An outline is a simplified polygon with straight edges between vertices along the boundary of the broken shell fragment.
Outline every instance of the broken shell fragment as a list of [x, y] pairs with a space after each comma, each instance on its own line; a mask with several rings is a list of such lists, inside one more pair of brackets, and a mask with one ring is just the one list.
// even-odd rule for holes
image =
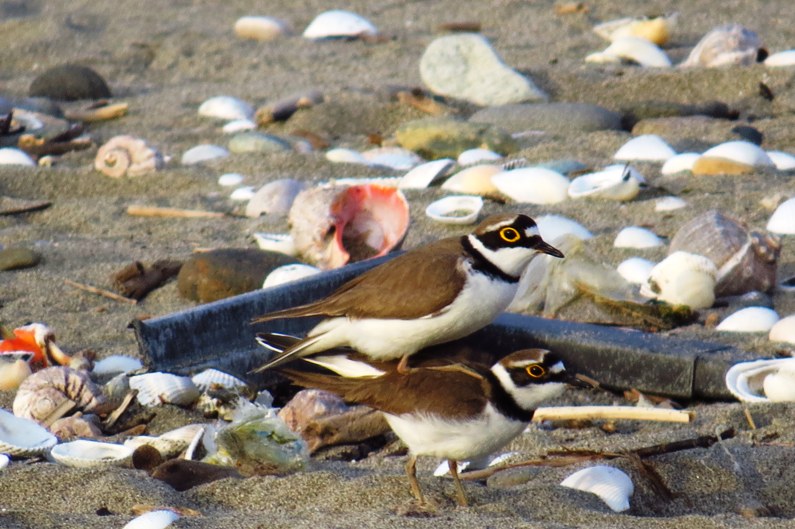
[[447, 179], [441, 186], [442, 189], [456, 193], [473, 194], [495, 197], [501, 195], [497, 188], [492, 182], [491, 177], [503, 171], [498, 165], [482, 164], [465, 168]]
[[292, 256], [296, 256], [299, 254], [292, 236], [288, 234], [276, 234], [257, 232], [252, 235], [253, 236], [259, 248], [263, 250], [277, 252]]
[[251, 105], [240, 99], [229, 96], [216, 96], [205, 101], [199, 106], [198, 113], [201, 116], [224, 120], [228, 121], [250, 119], [254, 116], [254, 110]]
[[124, 526], [123, 529], [165, 529], [171, 526], [172, 523], [180, 518], [180, 515], [170, 510], [158, 510], [145, 513], [133, 519]]
[[479, 213], [483, 206], [483, 199], [478, 196], [461, 195], [445, 197], [428, 205], [425, 212], [428, 217], [438, 222], [449, 224], [473, 224], [477, 219]]
[[133, 177], [156, 171], [162, 168], [164, 164], [164, 158], [157, 150], [150, 146], [142, 139], [127, 135], [122, 135], [113, 138], [99, 148], [94, 163], [95, 169], [108, 176], [119, 178], [126, 176]]
[[27, 378], [20, 386], [13, 403], [13, 412], [17, 416], [38, 421], [42, 421], [68, 400], [73, 401], [78, 410], [88, 413], [103, 413], [108, 405], [102, 393], [101, 389], [90, 380], [87, 373], [62, 366], [56, 366], [41, 370]]
[[791, 50], [782, 51], [774, 53], [768, 56], [764, 61], [764, 65], [771, 67], [778, 67], [795, 66], [795, 50]]
[[428, 187], [436, 180], [446, 174], [448, 170], [456, 164], [454, 160], [447, 158], [432, 161], [421, 164], [413, 168], [402, 177], [398, 185], [399, 189], [423, 189]]
[[565, 176], [553, 170], [536, 167], [531, 167], [502, 171], [492, 176], [491, 181], [500, 193], [517, 202], [543, 205], [559, 203], [567, 199], [570, 182]]
[[636, 63], [644, 67], [671, 67], [671, 62], [665, 52], [653, 43], [645, 39], [636, 37], [619, 37], [612, 42], [606, 49], [601, 52], [592, 54], [586, 57], [586, 62], [602, 63], [607, 62], [620, 62], [621, 59]]
[[666, 16], [660, 16], [652, 18], [632, 18], [628, 17], [601, 23], [594, 27], [593, 31], [607, 40], [612, 41], [622, 37], [635, 37], [645, 39], [657, 45], [662, 45], [667, 42], [678, 17], [677, 13]]
[[301, 108], [309, 108], [324, 101], [324, 94], [318, 90], [308, 90], [279, 100], [261, 107], [256, 111], [255, 118], [258, 125], [264, 126], [277, 121], [286, 121]]
[[787, 171], [795, 168], [795, 155], [781, 151], [766, 151], [766, 153], [773, 163], [778, 171]]
[[568, 188], [568, 195], [572, 198], [602, 198], [610, 200], [629, 201], [636, 197], [639, 192], [641, 184], [645, 181], [640, 173], [631, 167], [622, 165], [612, 165], [600, 171], [580, 176], [572, 180]]
[[18, 457], [32, 457], [45, 453], [58, 443], [57, 438], [44, 428], [35, 422], [25, 418], [18, 417], [0, 408], [0, 453]]
[[795, 344], [795, 314], [781, 319], [773, 325], [768, 336], [768, 340], [775, 342], [783, 342], [793, 344]]
[[243, 16], [236, 21], [234, 25], [234, 32], [236, 36], [242, 39], [254, 40], [263, 42], [274, 40], [283, 35], [288, 35], [292, 32], [289, 26], [285, 21], [273, 17], [263, 16]]
[[289, 212], [290, 208], [298, 193], [306, 187], [304, 183], [294, 179], [287, 178], [271, 181], [256, 191], [246, 206], [245, 215], [251, 218], [256, 218], [264, 214], [276, 216], [286, 216]]
[[384, 167], [400, 171], [407, 171], [425, 161], [412, 151], [399, 147], [378, 147], [362, 152], [361, 154], [369, 165]]
[[619, 248], [631, 248], [640, 249], [658, 247], [664, 244], [661, 238], [648, 229], [635, 226], [631, 226], [622, 229], [617, 235], [614, 241], [614, 247]]
[[9, 147], [0, 148], [0, 165], [13, 165], [32, 166], [36, 166], [36, 162], [25, 152], [20, 149]]
[[791, 198], [778, 206], [769, 220], [767, 224], [767, 230], [773, 233], [784, 235], [795, 235], [795, 198]]
[[309, 39], [346, 38], [373, 37], [378, 34], [378, 30], [370, 21], [355, 13], [343, 10], [331, 10], [322, 13], [315, 18], [307, 27], [303, 33], [303, 37]]
[[646, 283], [641, 286], [640, 293], [644, 296], [666, 302], [672, 305], [684, 305], [693, 310], [698, 310], [710, 307], [714, 304], [717, 269], [711, 260], [703, 256], [680, 251], [673, 253], [653, 268]]
[[267, 275], [263, 283], [262, 288], [269, 288], [305, 278], [322, 272], [319, 268], [305, 264], [297, 263], [284, 265], [276, 268]]
[[737, 311], [725, 318], [715, 329], [719, 331], [734, 332], [768, 332], [779, 319], [778, 314], [771, 308], [754, 306], [756, 307], [747, 307]]
[[622, 512], [630, 508], [629, 499], [634, 491], [634, 485], [628, 475], [619, 469], [602, 465], [598, 465], [583, 469], [569, 476], [561, 482], [561, 486], [595, 494], [601, 499], [615, 512]]
[[673, 174], [685, 171], [692, 171], [694, 165], [701, 155], [697, 153], [687, 152], [689, 153], [682, 153], [671, 157], [666, 160], [661, 169], [661, 174], [666, 175]]
[[129, 379], [130, 388], [138, 391], [137, 396], [138, 402], [145, 406], [157, 406], [163, 404], [172, 404], [186, 406], [191, 404], [199, 397], [200, 392], [190, 378], [159, 372], [134, 376]]
[[726, 373], [725, 382], [728, 390], [739, 400], [743, 402], [790, 402], [795, 401], [795, 358], [783, 358], [781, 359], [765, 359], [734, 364]]
[[750, 65], [756, 63], [763, 45], [760, 38], [755, 32], [738, 24], [727, 24], [713, 29], [700, 40], [680, 67], [715, 67], [729, 65]]
[[50, 453], [51, 457], [57, 462], [66, 466], [81, 468], [97, 468], [128, 465], [132, 457], [133, 449], [123, 445], [81, 439], [54, 446]]
[[618, 265], [617, 270], [620, 275], [629, 282], [635, 284], [645, 284], [651, 272], [655, 265], [655, 263], [646, 259], [638, 257], [632, 257], [625, 260]]
[[655, 202], [655, 212], [665, 212], [677, 210], [683, 208], [687, 206], [687, 202], [682, 199], [678, 197], [672, 196], [668, 196], [659, 198]]

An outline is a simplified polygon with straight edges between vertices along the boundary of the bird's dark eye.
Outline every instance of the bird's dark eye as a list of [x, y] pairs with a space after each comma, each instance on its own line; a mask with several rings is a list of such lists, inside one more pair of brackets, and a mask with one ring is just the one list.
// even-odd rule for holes
[[499, 235], [501, 239], [509, 243], [513, 243], [518, 241], [521, 237], [521, 235], [517, 229], [510, 227], [506, 227], [499, 230]]
[[546, 373], [546, 369], [542, 366], [538, 364], [533, 364], [526, 367], [525, 369], [528, 375], [533, 378], [539, 378], [543, 377]]

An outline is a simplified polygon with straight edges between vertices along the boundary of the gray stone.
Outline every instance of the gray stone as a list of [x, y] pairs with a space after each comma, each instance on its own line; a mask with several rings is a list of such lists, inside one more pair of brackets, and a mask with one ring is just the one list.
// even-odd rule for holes
[[449, 118], [428, 118], [407, 122], [395, 131], [395, 135], [400, 145], [405, 148], [415, 152], [426, 159], [455, 158], [462, 152], [469, 149], [481, 147], [506, 155], [515, 151], [517, 146], [511, 135], [499, 128], [486, 124], [472, 123]]
[[12, 270], [36, 266], [40, 260], [40, 255], [30, 249], [17, 247], [18, 248], [10, 248], [0, 249], [0, 271], [7, 270]]
[[234, 153], [257, 152], [279, 152], [292, 150], [292, 148], [289, 142], [276, 136], [253, 131], [236, 134], [230, 140], [228, 146], [229, 150]]
[[65, 64], [48, 69], [33, 80], [29, 89], [29, 95], [33, 97], [45, 97], [60, 101], [70, 101], [84, 99], [103, 99], [112, 97], [111, 91], [103, 78], [95, 71], [88, 67], [72, 64]]
[[470, 117], [470, 122], [487, 123], [496, 125], [512, 133], [534, 130], [541, 130], [549, 132], [589, 132], [601, 130], [621, 130], [621, 118], [619, 114], [597, 105], [585, 103], [563, 103], [515, 104], [486, 108], [479, 111]]
[[484, 37], [477, 34], [457, 34], [438, 38], [429, 44], [420, 60], [420, 73], [423, 81], [431, 91], [437, 94], [467, 101], [483, 106], [499, 105], [529, 101], [545, 100], [547, 96], [526, 77], [505, 65]]

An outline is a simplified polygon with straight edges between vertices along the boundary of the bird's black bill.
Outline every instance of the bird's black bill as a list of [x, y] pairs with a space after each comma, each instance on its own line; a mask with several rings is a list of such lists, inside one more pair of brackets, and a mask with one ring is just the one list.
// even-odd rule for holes
[[534, 247], [539, 252], [540, 252], [559, 258], [565, 258], [564, 254], [559, 250], [551, 245], [543, 241], [542, 241]]

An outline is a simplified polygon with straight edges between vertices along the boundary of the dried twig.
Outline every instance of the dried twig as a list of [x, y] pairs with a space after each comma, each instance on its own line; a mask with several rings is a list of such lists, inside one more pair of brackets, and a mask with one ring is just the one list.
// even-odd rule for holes
[[139, 205], [130, 205], [127, 209], [127, 214], [135, 216], [158, 217], [181, 218], [221, 218], [225, 216], [225, 213], [200, 210], [194, 210], [175, 208], [151, 206]]
[[64, 399], [40, 424], [45, 427], [51, 426], [54, 422], [63, 417], [75, 408], [78, 404], [74, 401], [69, 399]]
[[575, 406], [571, 407], [543, 407], [536, 410], [533, 416], [533, 421], [538, 422], [546, 420], [587, 420], [602, 419], [615, 420], [619, 419], [685, 423], [691, 422], [694, 415], [692, 411], [654, 408], [642, 408], [631, 406]]
[[108, 416], [103, 423], [103, 427], [107, 429], [112, 428], [121, 416], [129, 407], [138, 394], [138, 390], [133, 389], [127, 393], [119, 406], [110, 414]]
[[73, 281], [68, 279], [64, 279], [65, 283], [73, 287], [98, 295], [117, 301], [134, 305], [137, 304], [137, 300], [124, 297], [109, 291]]
[[127, 114], [129, 105], [125, 102], [115, 103], [109, 103], [106, 99], [86, 107], [68, 110], [63, 113], [68, 120], [86, 122], [86, 123], [104, 121], [121, 117]]

